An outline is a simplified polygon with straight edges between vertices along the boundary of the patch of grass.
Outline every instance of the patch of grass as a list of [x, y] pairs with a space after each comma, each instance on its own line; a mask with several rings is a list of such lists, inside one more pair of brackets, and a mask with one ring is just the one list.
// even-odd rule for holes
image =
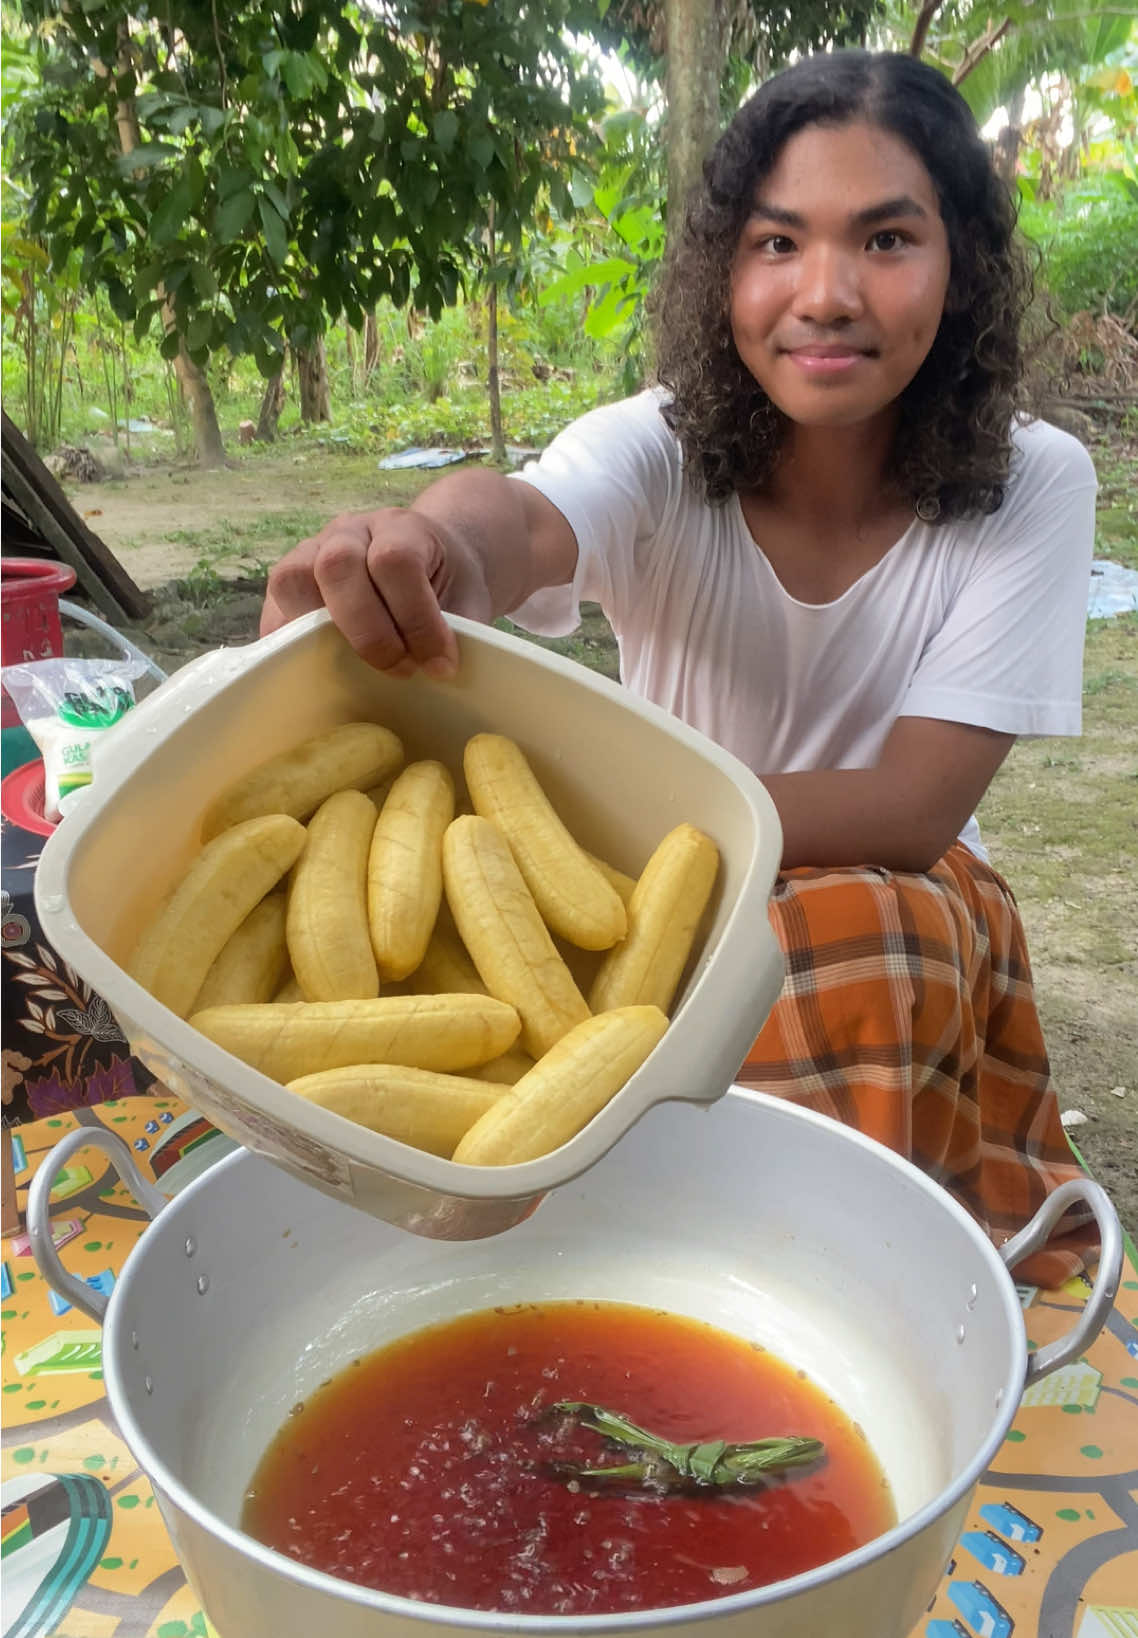
[[1138, 570], [1138, 494], [1132, 477], [1138, 465], [1138, 427], [1123, 426], [1094, 440], [1091, 451], [1099, 481], [1099, 492], [1096, 513], [1096, 555]]
[[[303, 509], [225, 519], [197, 528], [180, 527], [164, 531], [164, 539], [169, 545], [189, 547], [198, 554], [198, 561], [191, 573], [200, 579], [205, 569], [222, 564], [239, 565], [252, 575], [263, 580], [273, 562], [298, 541], [316, 533], [328, 520], [328, 509]], [[128, 546], [139, 546], [147, 543], [136, 539], [123, 543]]]
[[[175, 595], [193, 610], [207, 611], [228, 603], [232, 599], [234, 589], [232, 580], [221, 575], [207, 557], [202, 557], [187, 574], [173, 583]], [[252, 573], [242, 578], [243, 586], [263, 588], [267, 577], [267, 566], [261, 565]]]
[[206, 555], [232, 555], [235, 549], [245, 552], [252, 546], [261, 542], [275, 544], [282, 538], [300, 539], [317, 531], [328, 518], [325, 510], [304, 509], [268, 513], [259, 517], [246, 517], [237, 522], [224, 520], [203, 529], [174, 529], [165, 536], [171, 543], [195, 546]]
[[[1134, 751], [1138, 714], [1138, 611], [1107, 619], [1088, 622], [1084, 666], [1084, 737], [1114, 737], [1119, 754], [1129, 752], [1138, 764], [1138, 753]], [[1096, 748], [1100, 753], [1106, 748], [1100, 744]]]
[[577, 631], [561, 638], [548, 638], [529, 633], [507, 620], [494, 622], [498, 627], [548, 650], [578, 663], [614, 681], [619, 681], [619, 655], [615, 639], [607, 620], [598, 606], [586, 603], [581, 605], [581, 624]]
[[1138, 519], [1134, 515], [1134, 508], [1121, 506], [1099, 506], [1096, 520], [1096, 555], [1122, 564], [1127, 567], [1138, 568]]
[[1033, 954], [1054, 961], [1118, 966], [1132, 956], [1135, 907], [1134, 860], [1138, 853], [1138, 808], [1134, 787], [1138, 772], [1135, 725], [1138, 714], [1138, 613], [1088, 623], [1084, 678], [1084, 734], [1078, 746], [1059, 740], [1020, 740], [987, 792], [979, 811], [980, 824], [996, 867], [1007, 876], [1031, 923]]
[[1105, 671], [1086, 676], [1083, 691], [1085, 699], [1105, 693], [1113, 689], [1132, 689], [1138, 685], [1138, 679], [1116, 668], [1111, 668]]

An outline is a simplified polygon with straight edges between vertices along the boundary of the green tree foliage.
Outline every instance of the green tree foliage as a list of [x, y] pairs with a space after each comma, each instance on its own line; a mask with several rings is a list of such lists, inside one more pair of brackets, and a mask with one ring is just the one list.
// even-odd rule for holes
[[588, 139], [588, 119], [599, 108], [600, 88], [578, 65], [566, 32], [582, 21], [580, 0], [553, 0], [510, 10], [463, 0], [389, 0], [360, 9], [341, 0], [235, 0], [183, 0], [174, 13], [128, 0], [23, 0], [22, 16], [33, 29], [41, 79], [10, 124], [11, 165], [29, 191], [27, 227], [59, 268], [77, 251], [83, 287], [104, 290], [116, 315], [142, 336], [162, 314], [167, 357], [184, 345], [198, 366], [222, 348], [253, 355], [266, 376], [278, 368], [286, 341], [304, 348], [339, 314], [354, 326], [383, 297], [438, 314], [461, 287], [469, 244], [493, 207], [500, 242], [518, 240], [543, 189], [569, 211], [568, 170]]
[[[1089, 97], [1093, 95], [1091, 82], [1095, 73], [1126, 48], [1134, 25], [1134, 14], [1124, 6], [1113, 8], [1086, 5], [1083, 0], [1049, 0], [1046, 6], [1035, 5], [1032, 0], [1006, 0], [997, 14], [984, 5], [952, 3], [935, 12], [924, 53], [954, 79], [982, 126], [998, 108], [1012, 106], [1028, 86], [1048, 75], [1062, 74], [1075, 85], [1086, 82]], [[1103, 81], [1109, 98], [1111, 89], [1109, 79]]]
[[1112, 316], [1138, 330], [1138, 181], [1122, 172], [1103, 171], [1067, 188], [1056, 201], [1038, 202], [1031, 198], [1028, 186], [1020, 214], [1020, 227], [1043, 253], [1039, 280], [1050, 297], [1058, 318], [1069, 319], [1081, 312]]
[[600, 125], [602, 141], [592, 181], [581, 186], [580, 204], [584, 207], [552, 249], [541, 268], [541, 304], [549, 308], [584, 299], [584, 333], [597, 342], [618, 344], [623, 362], [623, 388], [634, 392], [646, 374], [645, 302], [665, 250], [664, 167], [659, 137], [660, 109], [642, 92], [631, 107], [613, 111]]

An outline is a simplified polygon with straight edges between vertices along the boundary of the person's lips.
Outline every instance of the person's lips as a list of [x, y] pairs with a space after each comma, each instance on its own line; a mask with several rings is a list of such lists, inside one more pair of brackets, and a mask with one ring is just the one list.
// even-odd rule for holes
[[869, 356], [866, 350], [851, 347], [847, 344], [808, 344], [801, 347], [786, 348], [786, 353], [790, 360], [802, 370], [813, 375], [831, 375], [840, 373], [857, 365]]

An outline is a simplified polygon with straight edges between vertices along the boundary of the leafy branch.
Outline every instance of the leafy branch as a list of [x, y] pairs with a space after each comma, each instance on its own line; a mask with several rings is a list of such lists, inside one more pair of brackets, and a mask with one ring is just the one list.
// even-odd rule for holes
[[609, 1445], [631, 1452], [632, 1460], [595, 1465], [559, 1460], [548, 1464], [553, 1476], [567, 1480], [664, 1490], [739, 1487], [756, 1488], [794, 1469], [818, 1463], [826, 1449], [818, 1439], [793, 1436], [764, 1438], [746, 1442], [710, 1441], [678, 1444], [644, 1429], [622, 1415], [586, 1402], [560, 1401], [551, 1406], [551, 1412], [601, 1435]]

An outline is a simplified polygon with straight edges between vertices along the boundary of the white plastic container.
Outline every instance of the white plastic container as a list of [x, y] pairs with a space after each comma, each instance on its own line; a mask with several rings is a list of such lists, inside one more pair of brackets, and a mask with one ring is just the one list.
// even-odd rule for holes
[[[605, 679], [517, 637], [455, 618], [462, 664], [455, 682], [389, 679], [363, 663], [321, 611], [243, 649], [219, 650], [182, 669], [127, 716], [101, 747], [91, 793], [44, 847], [37, 873], [36, 905], [45, 936], [111, 1006], [136, 1054], [168, 1086], [236, 1140], [328, 1193], [416, 1233], [443, 1239], [472, 1239], [501, 1232], [526, 1217], [543, 1194], [590, 1168], [650, 1106], [669, 1098], [711, 1103], [730, 1086], [782, 985], [782, 959], [766, 913], [781, 854], [779, 818], [762, 784], [742, 763], [685, 725]], [[339, 723], [378, 720], [402, 737], [408, 758], [438, 757], [461, 778], [462, 749], [470, 734], [490, 729], [518, 740], [565, 822], [584, 846], [634, 875], [669, 828], [688, 820], [716, 840], [723, 860], [699, 956], [683, 981], [668, 1033], [637, 1074], [581, 1133], [551, 1155], [500, 1169], [459, 1166], [373, 1133], [290, 1093], [199, 1034], [129, 978], [121, 966], [140, 931], [200, 846], [200, 817], [214, 795], [257, 763]]]

